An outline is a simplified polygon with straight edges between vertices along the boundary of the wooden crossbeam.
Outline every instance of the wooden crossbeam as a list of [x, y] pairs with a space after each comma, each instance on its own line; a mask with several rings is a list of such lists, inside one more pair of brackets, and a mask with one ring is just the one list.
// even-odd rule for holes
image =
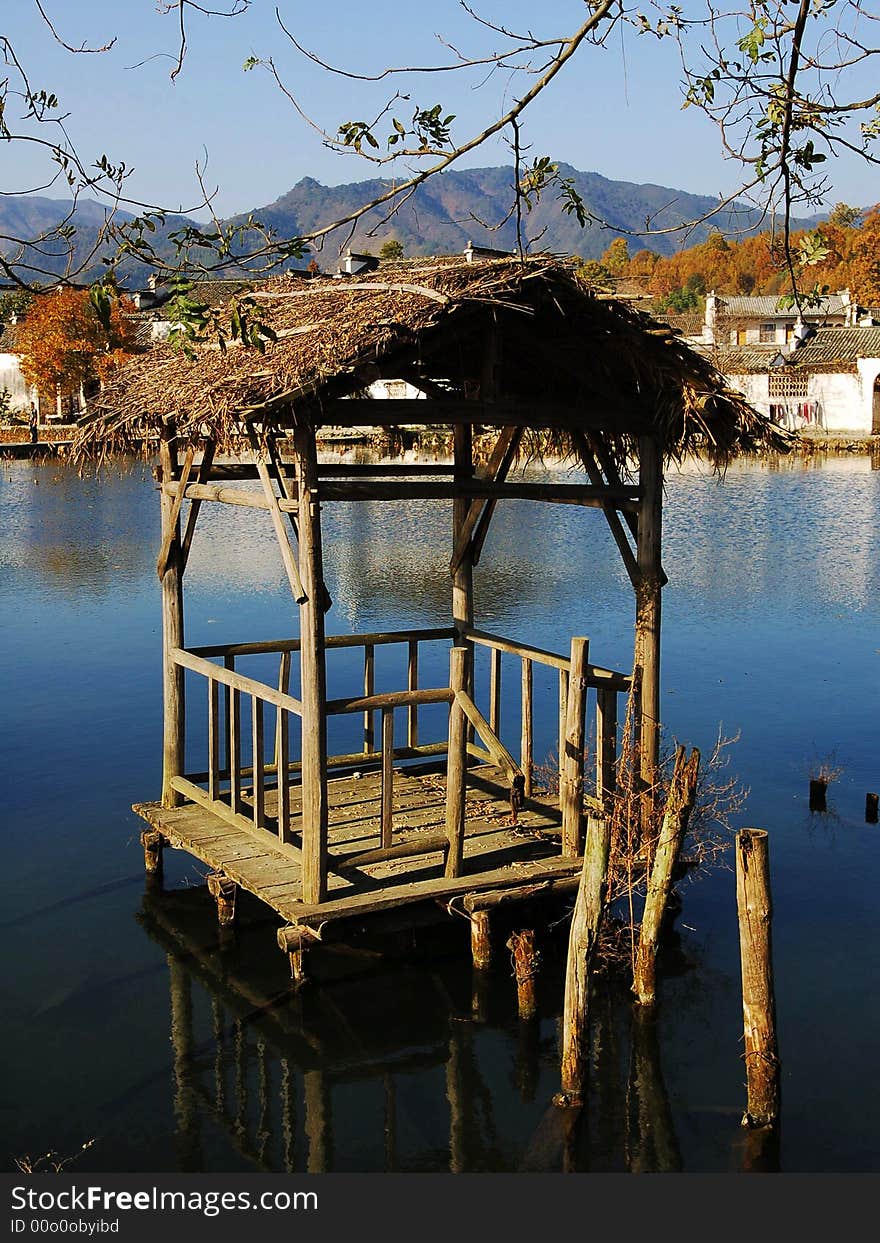
[[322, 402], [319, 417], [321, 425], [348, 426], [454, 424], [548, 428], [591, 427], [625, 431], [631, 434], [650, 429], [650, 418], [644, 407], [616, 405], [603, 394], [596, 394], [602, 401], [602, 408], [585, 408], [550, 402], [541, 402], [441, 400], [432, 404], [422, 399], [396, 399], [389, 401], [355, 398]]

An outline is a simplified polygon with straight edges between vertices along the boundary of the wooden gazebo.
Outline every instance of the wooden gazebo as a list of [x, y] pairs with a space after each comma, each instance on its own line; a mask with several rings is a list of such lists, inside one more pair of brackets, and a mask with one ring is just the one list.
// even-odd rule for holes
[[[495, 901], [576, 885], [585, 810], [602, 808], [614, 788], [620, 696], [636, 688], [641, 782], [649, 790], [656, 780], [659, 742], [662, 481], [664, 460], [698, 449], [721, 465], [736, 452], [785, 448], [786, 436], [760, 416], [667, 327], [585, 288], [570, 265], [546, 258], [475, 261], [444, 259], [402, 264], [355, 277], [279, 279], [253, 292], [256, 311], [275, 336], [264, 350], [206, 342], [187, 352], [160, 347], [127, 366], [81, 427], [77, 452], [100, 457], [158, 443], [162, 530], [158, 567], [162, 585], [164, 676], [164, 764], [161, 800], [136, 807], [150, 825], [143, 838], [148, 868], [160, 870], [162, 846], [173, 843], [210, 865], [221, 919], [230, 918], [239, 884], [273, 907], [287, 923], [278, 936], [298, 972], [305, 943], [339, 922], [419, 902], [454, 899], [473, 920], [475, 953], [485, 954], [486, 912]], [[477, 627], [471, 578], [497, 504], [509, 498], [592, 507], [604, 514], [635, 591], [636, 633], [633, 669], [620, 673], [592, 662], [587, 639], [575, 637], [566, 653], [551, 653]], [[329, 503], [402, 498], [452, 499], [450, 618], [433, 630], [326, 636], [321, 511]], [[206, 502], [246, 507], [255, 521], [271, 522], [299, 615], [299, 634], [273, 642], [187, 647], [184, 636], [183, 580], [200, 509]], [[323, 465], [315, 438], [327, 426], [451, 428], [453, 465]], [[559, 796], [551, 799], [532, 784], [532, 670], [535, 662], [558, 670], [560, 693]], [[538, 450], [567, 453], [584, 467], [589, 483], [511, 482], [510, 471], [521, 457]], [[521, 747], [516, 759], [500, 740], [501, 654], [521, 662]], [[326, 663], [338, 648], [362, 648], [364, 681], [343, 698], [327, 700]], [[363, 751], [328, 756], [328, 716], [363, 714]], [[406, 654], [399, 690], [376, 694], [373, 673], [376, 647], [397, 644]], [[420, 649], [433, 642], [450, 646], [449, 683], [426, 688], [419, 679]], [[419, 706], [449, 704], [447, 737], [427, 744], [418, 737]], [[480, 712], [474, 682], [474, 647], [490, 649], [489, 711]], [[585, 719], [591, 701], [596, 715], [596, 778], [584, 789]], [[381, 378], [407, 381], [417, 400], [372, 400], [368, 389]], [[206, 756], [196, 772], [185, 769], [186, 731], [198, 716]], [[277, 659], [277, 681], [244, 675], [245, 658], [270, 654]], [[475, 466], [474, 437], [491, 436], [487, 461]], [[185, 705], [185, 679], [203, 684]], [[395, 713], [406, 718], [405, 743], [396, 731]]]

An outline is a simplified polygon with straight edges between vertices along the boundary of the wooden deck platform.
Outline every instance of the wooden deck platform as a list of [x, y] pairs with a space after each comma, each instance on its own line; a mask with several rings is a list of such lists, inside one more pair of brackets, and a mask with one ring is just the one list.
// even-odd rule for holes
[[[269, 832], [246, 832], [193, 803], [171, 810], [158, 803], [135, 804], [134, 810], [173, 848], [183, 849], [269, 905], [283, 920], [316, 928], [329, 921], [369, 915], [413, 903], [534, 884], [565, 882], [580, 872], [581, 860], [560, 854], [561, 817], [558, 807], [547, 799], [529, 798], [519, 813], [516, 827], [511, 822], [508, 779], [499, 769], [486, 765], [468, 771], [463, 875], [453, 878], [444, 877], [444, 853], [438, 839], [445, 829], [445, 773], [436, 765], [396, 771], [393, 796], [394, 845], [408, 848], [424, 840], [426, 847], [421, 853], [370, 863], [365, 859], [357, 864], [350, 861], [379, 846], [381, 817], [381, 776], [372, 770], [330, 780], [328, 893], [325, 902], [311, 906], [302, 900], [302, 865], [288, 852], [277, 850]], [[301, 787], [291, 786], [291, 828], [295, 837], [301, 812]], [[272, 816], [276, 812], [277, 792], [266, 791], [266, 812]]]

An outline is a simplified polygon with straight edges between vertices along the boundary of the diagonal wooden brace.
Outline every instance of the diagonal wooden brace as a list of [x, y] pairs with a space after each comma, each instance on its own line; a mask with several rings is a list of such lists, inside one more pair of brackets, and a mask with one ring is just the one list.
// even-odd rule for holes
[[183, 467], [181, 473], [177, 493], [173, 500], [166, 531], [160, 551], [157, 558], [157, 573], [160, 581], [164, 578], [177, 537], [179, 516], [186, 488], [192, 468], [194, 453], [194, 446], [190, 445], [187, 450]]
[[523, 805], [525, 778], [521, 769], [474, 703], [469, 694], [462, 690], [455, 690], [455, 698], [470, 723], [483, 742], [494, 763], [505, 771], [510, 781], [510, 795], [512, 822], [516, 825], [518, 812]]

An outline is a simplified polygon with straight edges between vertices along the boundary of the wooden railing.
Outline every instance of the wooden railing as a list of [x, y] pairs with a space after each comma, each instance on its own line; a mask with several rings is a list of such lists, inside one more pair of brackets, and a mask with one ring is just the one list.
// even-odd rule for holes
[[[470, 733], [466, 752], [473, 758], [501, 768], [509, 778], [513, 809], [532, 795], [534, 780], [533, 666], [537, 664], [559, 671], [559, 802], [562, 813], [562, 853], [578, 854], [581, 817], [584, 804], [584, 735], [588, 692], [596, 692], [596, 800], [604, 807], [614, 789], [617, 752], [617, 695], [631, 687], [628, 676], [587, 662], [588, 641], [575, 638], [568, 657], [473, 628], [437, 628], [327, 637], [326, 650], [363, 649], [362, 694], [327, 700], [326, 716], [363, 716], [362, 750], [328, 756], [328, 769], [381, 768], [379, 831], [377, 847], [330, 861], [340, 871], [390, 858], [442, 848], [447, 839], [440, 835], [420, 835], [412, 841], [393, 843], [395, 761], [440, 757], [448, 752], [448, 737], [429, 743], [420, 742], [420, 707], [457, 702]], [[171, 649], [173, 664], [205, 679], [207, 710], [207, 768], [173, 776], [171, 785], [179, 794], [246, 832], [273, 835], [273, 849], [301, 861], [300, 837], [291, 830], [291, 776], [301, 771], [301, 761], [290, 759], [290, 717], [302, 718], [302, 702], [290, 693], [292, 655], [300, 649], [299, 639]], [[450, 686], [420, 687], [420, 645], [457, 639], [489, 650], [489, 710], [486, 718], [475, 705], [472, 687], [453, 691]], [[521, 729], [519, 763], [501, 742], [502, 657], [507, 654], [520, 660]], [[406, 686], [399, 690], [376, 693], [376, 648], [401, 644], [406, 650]], [[236, 666], [237, 659], [276, 655], [279, 669], [275, 686], [244, 674]], [[395, 709], [406, 709], [405, 739], [395, 739]], [[277, 813], [267, 813], [267, 790], [276, 789]], [[249, 734], [250, 764], [243, 760]]]
[[[534, 733], [533, 666], [537, 664], [558, 670], [559, 694], [558, 754], [559, 760], [559, 801], [563, 816], [563, 852], [579, 853], [579, 826], [584, 793], [583, 762], [588, 691], [594, 691], [596, 719], [596, 772], [595, 799], [604, 809], [615, 788], [617, 763], [617, 695], [629, 691], [632, 678], [622, 673], [588, 662], [588, 640], [574, 638], [569, 656], [517, 642], [483, 630], [468, 627], [461, 630], [461, 638], [489, 650], [489, 726], [498, 735], [501, 723], [502, 653], [518, 657], [521, 665], [520, 680], [521, 721], [520, 762], [526, 799], [532, 795], [534, 771], [533, 739]], [[476, 758], [492, 760], [488, 753], [470, 743], [467, 750]], [[574, 684], [571, 677], [573, 666], [577, 669]]]
[[[302, 703], [289, 693], [292, 654], [300, 650], [300, 639], [174, 648], [171, 657], [178, 667], [204, 677], [207, 684], [207, 769], [174, 776], [171, 784], [180, 794], [247, 832], [270, 832], [276, 839], [273, 848], [300, 860], [299, 840], [291, 831], [290, 776], [301, 771], [301, 760], [290, 760], [290, 716], [302, 717]], [[328, 756], [328, 769], [381, 766], [381, 850], [392, 848], [394, 760], [438, 757], [447, 751], [447, 739], [425, 744], [419, 742], [419, 708], [423, 705], [450, 702], [449, 687], [419, 688], [419, 648], [422, 643], [451, 640], [451, 627], [326, 637], [325, 646], [328, 650], [363, 648], [363, 695], [327, 700], [327, 716], [363, 714], [363, 750]], [[395, 644], [407, 645], [407, 689], [375, 694], [375, 648]], [[275, 686], [242, 674], [236, 667], [237, 658], [277, 655], [279, 675]], [[250, 764], [242, 763], [243, 697], [250, 699]], [[394, 710], [399, 706], [407, 709], [406, 743], [394, 745]], [[266, 710], [275, 712], [273, 756], [267, 759]], [[266, 784], [273, 781], [277, 792], [277, 814], [273, 817], [266, 814]], [[381, 717], [381, 747], [375, 745], [375, 716]], [[346, 859], [344, 866], [353, 866], [359, 856]]]

